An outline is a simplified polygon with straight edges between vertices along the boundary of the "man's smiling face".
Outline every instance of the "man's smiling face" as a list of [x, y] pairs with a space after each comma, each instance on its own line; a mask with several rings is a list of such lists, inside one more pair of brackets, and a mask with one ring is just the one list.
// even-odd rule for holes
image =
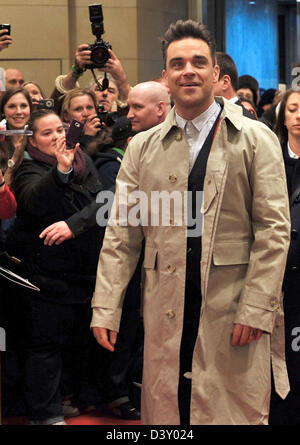
[[206, 110], [212, 103], [214, 99], [214, 94], [213, 85], [218, 81], [219, 73], [219, 67], [214, 65], [209, 47], [206, 42], [200, 39], [192, 38], [186, 38], [172, 42], [167, 49], [166, 68], [163, 72], [163, 76], [170, 90], [171, 95], [175, 103], [177, 112], [182, 116], [188, 119], [192, 119]]

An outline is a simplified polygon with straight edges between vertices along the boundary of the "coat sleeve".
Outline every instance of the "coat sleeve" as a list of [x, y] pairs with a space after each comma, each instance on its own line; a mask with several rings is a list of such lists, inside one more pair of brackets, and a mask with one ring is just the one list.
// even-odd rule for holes
[[7, 219], [11, 218], [15, 214], [17, 206], [17, 204], [15, 198], [8, 185], [6, 183], [5, 186], [4, 191], [0, 193], [0, 219]]
[[130, 224], [130, 211], [136, 204], [127, 202], [128, 195], [139, 190], [139, 158], [141, 148], [135, 137], [128, 147], [124, 156], [116, 183], [116, 191], [111, 215], [107, 226], [104, 240], [99, 259], [96, 284], [94, 295], [92, 300], [93, 314], [91, 327], [103, 327], [112, 330], [118, 331], [121, 317], [123, 301], [128, 284], [136, 268], [139, 259], [142, 246], [143, 236], [142, 226], [138, 225]]
[[249, 137], [254, 155], [249, 178], [252, 191], [252, 218], [253, 241], [251, 248], [248, 268], [245, 282], [238, 306], [234, 322], [260, 329], [270, 333], [273, 329], [275, 318], [281, 303], [281, 290], [290, 238], [290, 225], [288, 197], [282, 151], [277, 138], [265, 125], [253, 129]]
[[63, 182], [60, 177], [55, 166], [46, 171], [42, 169], [33, 161], [23, 161], [17, 172], [13, 185], [13, 187], [19, 207], [24, 207], [28, 213], [41, 217], [47, 215], [53, 209], [57, 209], [62, 203], [66, 188], [68, 184]]

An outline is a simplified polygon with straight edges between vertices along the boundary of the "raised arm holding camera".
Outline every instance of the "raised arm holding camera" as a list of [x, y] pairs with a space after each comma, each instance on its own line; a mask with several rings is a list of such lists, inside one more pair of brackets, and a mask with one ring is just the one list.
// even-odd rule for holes
[[[102, 5], [90, 5], [89, 9], [93, 35], [97, 36], [94, 44], [80, 44], [77, 48], [75, 55], [75, 62], [67, 75], [61, 75], [56, 78], [55, 85], [55, 89], [51, 95], [55, 100], [59, 99], [59, 96], [74, 88], [79, 87], [78, 78], [82, 76], [87, 69], [91, 70], [95, 80], [93, 90], [96, 91], [106, 92], [110, 87], [112, 81], [116, 86], [116, 97], [114, 98], [118, 107], [124, 108], [128, 105], [126, 103], [130, 87], [127, 76], [121, 63], [117, 56], [112, 50], [111, 45], [103, 40], [101, 36], [104, 35]], [[104, 78], [98, 79], [94, 73], [95, 68], [105, 73]], [[107, 72], [111, 75], [113, 79], [107, 80]], [[112, 111], [105, 106], [104, 106], [105, 111]]]

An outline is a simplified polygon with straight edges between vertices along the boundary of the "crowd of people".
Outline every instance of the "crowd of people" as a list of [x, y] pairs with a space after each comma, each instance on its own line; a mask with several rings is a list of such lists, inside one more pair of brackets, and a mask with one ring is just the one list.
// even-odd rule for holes
[[[0, 135], [0, 170], [1, 266], [30, 281], [29, 287], [1, 276], [0, 325], [6, 330], [7, 347], [2, 356], [2, 403], [4, 415], [27, 415], [32, 425], [65, 425], [65, 418], [99, 407], [124, 419], [139, 419], [148, 424], [300, 424], [300, 350], [295, 345], [295, 330], [300, 324], [300, 304], [297, 299], [300, 264], [300, 214], [297, 205], [300, 201], [300, 91], [289, 88], [284, 94], [273, 87], [263, 92], [252, 75], [239, 76], [234, 60], [228, 54], [217, 52], [213, 37], [203, 25], [190, 20], [170, 25], [162, 42], [164, 65], [162, 76], [131, 86], [120, 61], [112, 50], [97, 80], [87, 88], [81, 88], [79, 81], [91, 63], [89, 45], [78, 45], [72, 70], [55, 78], [51, 97], [46, 97], [38, 82], [26, 79], [16, 67], [6, 69], [6, 90], [1, 97], [1, 129], [13, 130], [16, 134]], [[104, 190], [114, 192], [117, 203], [125, 185], [130, 192], [142, 191], [150, 198], [152, 191], [191, 192], [188, 204], [195, 218], [201, 209], [196, 194], [204, 191], [202, 210], [204, 225], [201, 234], [187, 236], [193, 223], [179, 224], [171, 210], [168, 227], [123, 224], [120, 207], [113, 216], [115, 224], [99, 225], [96, 217], [104, 203], [98, 198]], [[78, 142], [71, 148], [66, 145], [66, 133], [74, 119], [84, 127]], [[13, 41], [0, 29], [0, 50], [5, 50]], [[130, 212], [135, 203], [126, 201], [126, 213]], [[104, 88], [104, 71], [109, 80]]]

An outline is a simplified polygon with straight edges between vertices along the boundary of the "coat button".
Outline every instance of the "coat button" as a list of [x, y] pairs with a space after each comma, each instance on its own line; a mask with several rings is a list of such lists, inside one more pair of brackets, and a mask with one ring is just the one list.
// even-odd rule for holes
[[175, 272], [176, 268], [176, 266], [174, 265], [168, 265], [168, 267], [167, 268], [169, 273], [171, 273]]
[[182, 133], [177, 133], [175, 137], [176, 141], [180, 141], [184, 138], [183, 137]]
[[170, 174], [169, 176], [169, 180], [171, 183], [175, 183], [177, 180], [177, 176], [174, 174]]
[[277, 302], [276, 299], [272, 299], [270, 302], [270, 305], [273, 309], [275, 307]]
[[295, 240], [296, 238], [297, 240], [298, 235], [298, 231], [296, 229], [292, 229], [291, 232], [291, 239]]
[[167, 315], [169, 319], [173, 319], [175, 316], [175, 314], [173, 310], [168, 310], [166, 314]]

